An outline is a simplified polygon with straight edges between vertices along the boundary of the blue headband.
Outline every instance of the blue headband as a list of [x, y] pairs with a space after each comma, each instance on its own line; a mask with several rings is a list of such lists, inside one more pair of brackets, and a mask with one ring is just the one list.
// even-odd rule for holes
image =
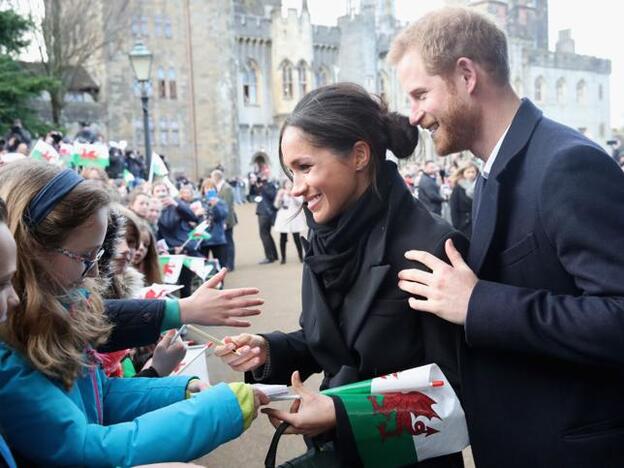
[[58, 174], [43, 187], [30, 202], [25, 213], [25, 221], [31, 229], [35, 227], [42, 222], [59, 202], [80, 183], [85, 180], [71, 169], [65, 169]]

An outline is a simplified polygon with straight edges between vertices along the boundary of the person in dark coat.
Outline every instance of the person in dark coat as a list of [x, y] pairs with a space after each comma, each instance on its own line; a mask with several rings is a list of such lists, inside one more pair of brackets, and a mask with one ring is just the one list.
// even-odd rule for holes
[[274, 223], [277, 209], [274, 206], [274, 202], [277, 192], [277, 187], [269, 180], [265, 174], [258, 176], [256, 188], [258, 194], [255, 199], [257, 203], [256, 210], [256, 215], [258, 216], [259, 232], [263, 247], [265, 256], [263, 260], [258, 263], [262, 264], [267, 264], [272, 263], [278, 259], [277, 249], [273, 238], [271, 234], [271, 228]]
[[[418, 130], [410, 126], [406, 117], [390, 113], [356, 84], [341, 83], [314, 90], [301, 100], [285, 123], [280, 138], [280, 157], [286, 173], [293, 178], [292, 195], [304, 197], [307, 221], [310, 228], [303, 271], [301, 329], [292, 333], [276, 332], [259, 335], [241, 335], [227, 339], [216, 351], [235, 370], [248, 371], [247, 380], [265, 383], [288, 384], [294, 371], [298, 370], [302, 380], [314, 373], [324, 372], [321, 389], [339, 386], [434, 362], [438, 364], [453, 385], [458, 383], [458, 355], [462, 337], [461, 328], [429, 315], [412, 313], [407, 302], [408, 296], [398, 288], [398, 272], [409, 266], [419, 267], [403, 257], [405, 250], [412, 248], [424, 249], [444, 259], [444, 242], [450, 238], [466, 250], [467, 240], [443, 220], [432, 215], [409, 191], [393, 162], [384, 160], [387, 148], [400, 159], [411, 155], [418, 141]], [[355, 447], [348, 418], [340, 400], [313, 393], [314, 399], [302, 398], [302, 412], [290, 413], [272, 410], [268, 413], [274, 426], [283, 421], [291, 423], [291, 432], [333, 440], [344, 466], [360, 466], [363, 461]], [[463, 467], [461, 452], [418, 463], [423, 467]], [[392, 444], [387, 444], [389, 467], [393, 456]], [[294, 373], [291, 381], [298, 386], [300, 377]], [[238, 348], [240, 355], [231, 353]]]
[[[493, 22], [476, 11], [454, 8], [430, 13], [401, 33], [388, 54], [397, 63], [399, 80], [412, 101], [412, 124], [435, 129], [434, 144], [439, 155], [468, 149], [485, 163], [474, 197], [474, 219], [470, 250], [465, 262], [450, 244], [446, 250], [453, 266], [445, 265], [419, 251], [407, 255], [424, 262], [431, 272], [403, 272], [405, 290], [421, 296], [410, 304], [464, 327], [468, 349], [461, 362], [463, 399], [475, 465], [481, 468], [572, 467], [624, 467], [624, 211], [624, 174], [602, 148], [576, 131], [549, 119], [528, 99], [519, 99], [510, 84], [505, 33]], [[437, 58], [430, 50], [441, 51], [448, 68], [436, 69], [432, 64]], [[427, 99], [418, 99], [418, 91], [427, 88]]]
[[420, 179], [418, 189], [418, 198], [428, 210], [441, 216], [442, 204], [445, 200], [440, 193], [440, 187], [437, 182], [438, 166], [432, 161], [427, 161]]
[[449, 205], [451, 216], [453, 226], [461, 232], [469, 239], [472, 231], [472, 212], [474, 189], [477, 175], [479, 174], [479, 170], [476, 164], [470, 162], [459, 169], [454, 176], [455, 180], [455, 184], [449, 200]]

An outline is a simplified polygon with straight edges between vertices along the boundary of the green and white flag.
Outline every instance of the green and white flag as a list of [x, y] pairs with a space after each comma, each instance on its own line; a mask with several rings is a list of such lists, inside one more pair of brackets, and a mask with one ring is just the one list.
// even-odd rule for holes
[[212, 265], [207, 264], [206, 259], [202, 257], [189, 257], [187, 256], [184, 261], [184, 265], [202, 279], [204, 282], [208, 276], [213, 269]]
[[59, 153], [50, 145], [42, 140], [38, 140], [30, 153], [30, 157], [33, 159], [47, 162], [54, 165], [61, 165], [61, 159]]
[[78, 156], [75, 149], [73, 145], [65, 143], [61, 143], [60, 146], [59, 153], [61, 160], [66, 167], [68, 167], [75, 161]]
[[108, 147], [103, 143], [90, 144], [74, 143], [74, 163], [76, 166], [89, 167], [97, 167], [106, 168], [110, 165]]
[[127, 169], [124, 169], [123, 174], [123, 179], [126, 184], [128, 184], [134, 181], [135, 179], [134, 175]]
[[153, 151], [152, 153], [151, 162], [149, 170], [148, 179], [149, 182], [152, 182], [154, 177], [166, 177], [169, 173], [166, 166], [159, 155]]
[[208, 231], [209, 225], [208, 221], [203, 221], [198, 225], [189, 233], [188, 238], [190, 240], [210, 240], [211, 236]]
[[397, 467], [436, 457], [462, 451], [469, 443], [465, 414], [455, 393], [444, 375], [436, 364], [430, 364], [377, 378], [340, 387], [324, 390], [323, 394], [337, 396], [344, 404], [360, 457], [365, 467]]
[[159, 256], [159, 260], [163, 282], [169, 284], [176, 284], [179, 278], [181, 270], [183, 266], [186, 255], [163, 255]]

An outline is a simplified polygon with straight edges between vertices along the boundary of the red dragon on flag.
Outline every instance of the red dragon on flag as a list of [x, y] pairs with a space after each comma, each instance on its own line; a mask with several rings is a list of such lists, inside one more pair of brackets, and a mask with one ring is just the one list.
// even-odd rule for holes
[[[437, 418], [441, 419], [439, 415], [434, 411], [432, 407], [437, 402], [421, 392], [410, 392], [408, 393], [389, 393], [382, 396], [371, 395], [368, 398], [372, 405], [375, 414], [381, 414], [385, 417], [387, 422], [382, 423], [377, 426], [382, 440], [384, 442], [387, 438], [400, 436], [404, 431], [413, 436], [425, 434], [426, 437], [440, 431], [428, 426], [424, 422], [420, 421], [413, 422], [414, 417], [423, 416], [429, 419]], [[388, 424], [391, 420], [392, 416], [396, 416], [396, 426], [394, 430], [388, 430]], [[377, 400], [382, 397], [381, 405]]]

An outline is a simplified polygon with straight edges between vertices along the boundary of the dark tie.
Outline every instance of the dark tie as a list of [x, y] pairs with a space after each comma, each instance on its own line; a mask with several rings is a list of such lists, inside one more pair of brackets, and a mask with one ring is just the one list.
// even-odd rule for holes
[[472, 211], [472, 215], [473, 223], [476, 218], [479, 210], [482, 198], [483, 191], [487, 180], [487, 174], [485, 177], [481, 174], [479, 174], [476, 181], [473, 199]]

